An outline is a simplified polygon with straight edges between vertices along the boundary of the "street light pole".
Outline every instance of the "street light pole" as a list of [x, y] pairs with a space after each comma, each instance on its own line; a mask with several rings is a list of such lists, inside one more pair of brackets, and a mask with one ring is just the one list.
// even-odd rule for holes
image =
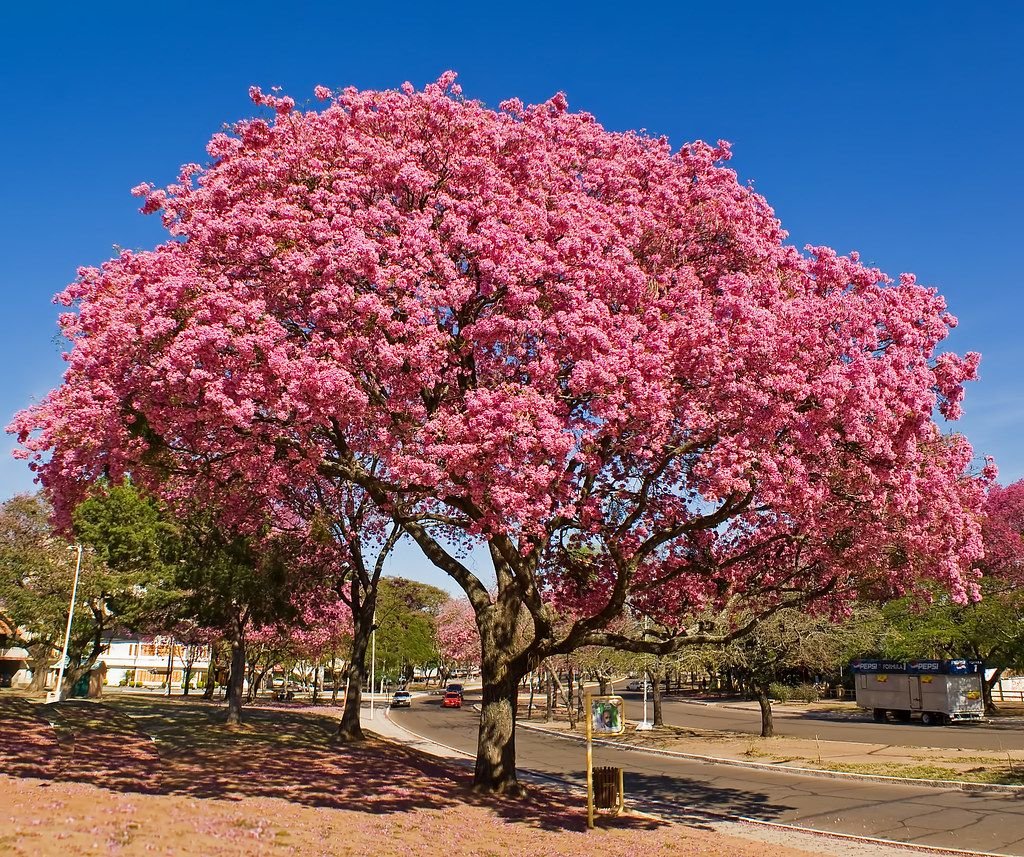
[[56, 701], [60, 702], [63, 698], [62, 686], [69, 644], [69, 640], [73, 618], [73, 614], [77, 593], [83, 549], [81, 543], [68, 548], [77, 550], [77, 555], [75, 572], [68, 617], [64, 639], [56, 691]]
[[[635, 726], [638, 731], [648, 731], [652, 729], [652, 725], [648, 719], [648, 672], [645, 668], [642, 678], [643, 686], [643, 720]], [[644, 637], [646, 637], [648, 626], [648, 617], [644, 616]]]

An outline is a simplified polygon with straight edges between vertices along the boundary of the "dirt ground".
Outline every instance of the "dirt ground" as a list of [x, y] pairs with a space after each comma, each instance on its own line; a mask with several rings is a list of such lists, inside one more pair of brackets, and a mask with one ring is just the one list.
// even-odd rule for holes
[[247, 710], [248, 724], [238, 731], [220, 726], [221, 710], [197, 701], [124, 699], [99, 703], [81, 701], [49, 706], [18, 699], [0, 699], [0, 853], [15, 855], [115, 854], [120, 855], [323, 855], [372, 854], [577, 855], [582, 853], [699, 854], [711, 857], [798, 857], [808, 852], [671, 823], [639, 814], [606, 820], [599, 830], [587, 833], [579, 798], [536, 786], [525, 801], [514, 801], [474, 795], [466, 769], [376, 738], [358, 746], [332, 744], [332, 720], [320, 714], [282, 710]]

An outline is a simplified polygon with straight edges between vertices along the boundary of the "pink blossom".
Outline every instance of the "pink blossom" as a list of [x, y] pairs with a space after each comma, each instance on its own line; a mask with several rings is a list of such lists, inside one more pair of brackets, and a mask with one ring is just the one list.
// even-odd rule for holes
[[769, 204], [728, 170], [729, 146], [697, 141], [674, 151], [665, 139], [606, 130], [589, 114], [570, 112], [562, 94], [534, 107], [510, 100], [497, 111], [458, 96], [453, 72], [420, 91], [343, 91], [320, 111], [295, 113], [293, 100], [252, 87], [250, 97], [275, 115], [244, 121], [210, 141], [211, 166], [162, 191], [139, 185], [145, 211], [160, 211], [169, 240], [151, 251], [126, 253], [86, 271], [57, 298], [69, 347], [64, 384], [10, 423], [63, 521], [91, 479], [128, 474], [177, 503], [230, 491], [220, 506], [253, 529], [268, 525], [342, 541], [332, 527], [362, 501], [444, 546], [476, 609], [485, 610], [486, 587], [460, 560], [474, 544], [490, 548], [505, 592], [528, 594], [540, 628], [548, 605], [595, 619], [622, 609], [623, 590], [668, 624], [741, 596], [761, 604], [792, 590], [845, 602], [861, 591], [892, 593], [931, 579], [966, 597], [981, 550], [980, 511], [989, 474], [973, 475], [968, 441], [940, 430], [934, 415], [956, 419], [979, 357], [940, 351], [953, 321], [941, 296], [904, 274], [898, 280], [826, 247], [794, 248]]

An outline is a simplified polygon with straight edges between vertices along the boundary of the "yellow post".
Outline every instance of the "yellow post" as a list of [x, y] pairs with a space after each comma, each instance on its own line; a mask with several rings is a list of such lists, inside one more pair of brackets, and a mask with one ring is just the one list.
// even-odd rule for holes
[[588, 829], [594, 829], [594, 804], [593, 781], [592, 734], [592, 711], [591, 692], [588, 688], [585, 692], [585, 708], [584, 715], [586, 722], [586, 758], [587, 799], [588, 821]]

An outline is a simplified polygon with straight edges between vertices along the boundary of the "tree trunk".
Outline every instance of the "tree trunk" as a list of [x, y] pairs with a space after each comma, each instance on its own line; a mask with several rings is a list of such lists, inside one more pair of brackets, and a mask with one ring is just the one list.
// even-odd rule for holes
[[603, 672], [597, 672], [597, 678], [599, 685], [599, 695], [603, 696], [608, 694], [609, 677]]
[[532, 719], [535, 695], [535, 674], [531, 673], [529, 677], [529, 690], [528, 713], [528, 719]]
[[761, 715], [761, 737], [766, 738], [773, 737], [774, 731], [773, 716], [771, 706], [771, 702], [768, 691], [768, 685], [758, 684], [756, 690], [757, 700], [759, 704]]
[[189, 693], [193, 668], [193, 660], [188, 660], [185, 665], [184, 669], [183, 684], [182, 688], [184, 696], [188, 697]]
[[347, 670], [347, 689], [343, 711], [336, 736], [337, 740], [346, 742], [361, 741], [365, 738], [360, 721], [363, 684], [366, 678], [366, 656], [372, 630], [373, 607], [368, 610], [356, 607], [353, 603], [353, 631], [352, 650]]
[[516, 632], [520, 602], [499, 597], [496, 602], [476, 614], [481, 646], [482, 701], [473, 788], [476, 792], [521, 796], [526, 792], [517, 780], [515, 735], [520, 681], [529, 672], [532, 661], [528, 652], [517, 647]]
[[998, 710], [992, 697], [993, 688], [999, 682], [1006, 667], [1002, 666], [995, 669], [990, 679], [985, 678], [984, 672], [982, 675], [982, 684], [985, 713], [989, 715], [995, 714]]
[[30, 656], [29, 661], [32, 672], [32, 676], [28, 689], [33, 692], [45, 692], [50, 668], [56, 662], [53, 647], [49, 642], [30, 645], [26, 647]]
[[516, 777], [515, 764], [516, 760], [515, 731], [519, 682], [525, 672], [516, 672], [496, 653], [495, 657], [488, 658], [482, 665], [483, 695], [478, 738], [478, 747], [474, 778], [474, 791], [521, 796], [524, 792]]
[[205, 686], [203, 696], [204, 700], [212, 700], [216, 687], [216, 677], [217, 665], [218, 645], [215, 643], [211, 643]]
[[649, 671], [647, 675], [650, 685], [653, 707], [653, 727], [664, 727], [662, 703], [662, 694], [657, 677], [653, 671]]
[[79, 657], [76, 665], [72, 667], [70, 663], [65, 670], [63, 688], [60, 689], [62, 698], [69, 697], [74, 686], [82, 676], [90, 673], [97, 660], [102, 649], [102, 638], [104, 627], [102, 614], [98, 608], [90, 607], [96, 621], [91, 642], [91, 651], [83, 658]]
[[549, 723], [553, 721], [553, 712], [555, 701], [555, 692], [554, 683], [550, 666], [545, 669], [545, 682], [546, 704], [544, 722]]
[[230, 671], [227, 692], [227, 700], [228, 706], [226, 723], [230, 726], [237, 726], [241, 724], [241, 715], [246, 659], [244, 639], [239, 633], [231, 642], [231, 658]]
[[567, 671], [566, 694], [567, 715], [569, 723], [570, 730], [575, 730], [577, 721], [576, 714], [576, 705], [575, 698], [576, 690], [574, 680], [574, 669], [570, 666]]

